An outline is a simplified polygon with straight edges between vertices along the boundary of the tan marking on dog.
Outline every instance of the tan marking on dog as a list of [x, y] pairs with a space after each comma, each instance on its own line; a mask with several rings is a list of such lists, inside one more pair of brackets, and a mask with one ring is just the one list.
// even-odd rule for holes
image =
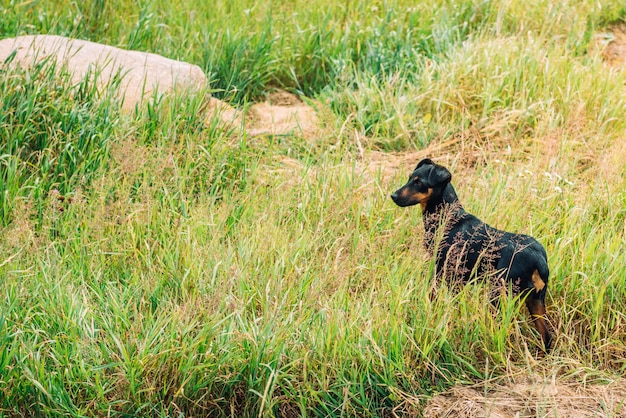
[[545, 283], [540, 276], [538, 271], [536, 270], [535, 270], [532, 275], [532, 281], [535, 288], [536, 292], [538, 292], [542, 291], [545, 286]]
[[429, 187], [427, 193], [415, 193], [415, 196], [418, 200], [420, 204], [422, 211], [424, 211], [429, 200], [432, 195], [433, 189]]

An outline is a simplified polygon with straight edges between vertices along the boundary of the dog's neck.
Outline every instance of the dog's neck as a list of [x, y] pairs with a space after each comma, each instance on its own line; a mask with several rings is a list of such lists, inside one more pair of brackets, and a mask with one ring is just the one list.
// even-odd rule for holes
[[444, 236], [466, 213], [461, 204], [452, 185], [449, 183], [442, 189], [436, 191], [428, 202], [423, 212], [423, 219], [425, 230], [425, 239], [427, 249], [432, 252], [436, 236]]
[[450, 209], [460, 214], [464, 213], [464, 210], [453, 187], [449, 182], [443, 189], [435, 191], [433, 195], [428, 202], [423, 212], [423, 216], [427, 217], [431, 217], [436, 214]]

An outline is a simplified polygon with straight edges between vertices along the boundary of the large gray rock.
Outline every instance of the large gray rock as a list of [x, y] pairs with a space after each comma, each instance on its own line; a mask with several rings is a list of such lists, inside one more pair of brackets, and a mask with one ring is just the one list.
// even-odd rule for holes
[[15, 55], [10, 65], [28, 67], [45, 59], [55, 59], [58, 65], [66, 65], [73, 82], [79, 82], [90, 72], [98, 74], [97, 82], [100, 87], [106, 86], [118, 74], [122, 75], [120, 86], [120, 94], [123, 99], [123, 110], [133, 110], [137, 104], [158, 94], [173, 92], [174, 90], [199, 89], [206, 85], [207, 79], [204, 73], [198, 66], [166, 58], [156, 54], [127, 50], [83, 40], [51, 35], [29, 35], [0, 40], [0, 66], [15, 51]]

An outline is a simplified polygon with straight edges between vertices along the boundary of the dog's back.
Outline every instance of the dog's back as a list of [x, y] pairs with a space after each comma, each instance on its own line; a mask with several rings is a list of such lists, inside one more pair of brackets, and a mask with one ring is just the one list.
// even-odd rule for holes
[[[465, 282], [477, 275], [491, 272], [508, 281], [515, 282], [518, 278], [531, 277], [535, 269], [546, 284], [548, 280], [549, 274], [546, 252], [542, 245], [531, 236], [503, 231], [492, 227], [470, 214], [461, 209], [460, 216], [449, 218], [450, 225], [440, 224], [434, 227], [444, 228], [444, 232], [440, 234], [440, 242], [435, 244], [438, 248], [437, 255], [438, 267], [443, 268], [445, 264], [454, 264], [458, 271], [449, 271]], [[535, 283], [513, 283], [521, 290], [535, 288]], [[427, 229], [432, 229], [433, 225], [428, 225]]]

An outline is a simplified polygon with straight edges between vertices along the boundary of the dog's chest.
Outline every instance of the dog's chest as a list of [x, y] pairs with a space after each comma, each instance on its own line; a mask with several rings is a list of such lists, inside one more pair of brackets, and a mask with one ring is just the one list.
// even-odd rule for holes
[[465, 281], [469, 280], [473, 275], [484, 276], [495, 273], [495, 267], [501, 255], [501, 240], [503, 232], [490, 227], [468, 213], [455, 217], [450, 217], [444, 221], [440, 220], [425, 225], [425, 243], [427, 251], [432, 255], [436, 253], [436, 257], [438, 274], [452, 280], [459, 279]]

